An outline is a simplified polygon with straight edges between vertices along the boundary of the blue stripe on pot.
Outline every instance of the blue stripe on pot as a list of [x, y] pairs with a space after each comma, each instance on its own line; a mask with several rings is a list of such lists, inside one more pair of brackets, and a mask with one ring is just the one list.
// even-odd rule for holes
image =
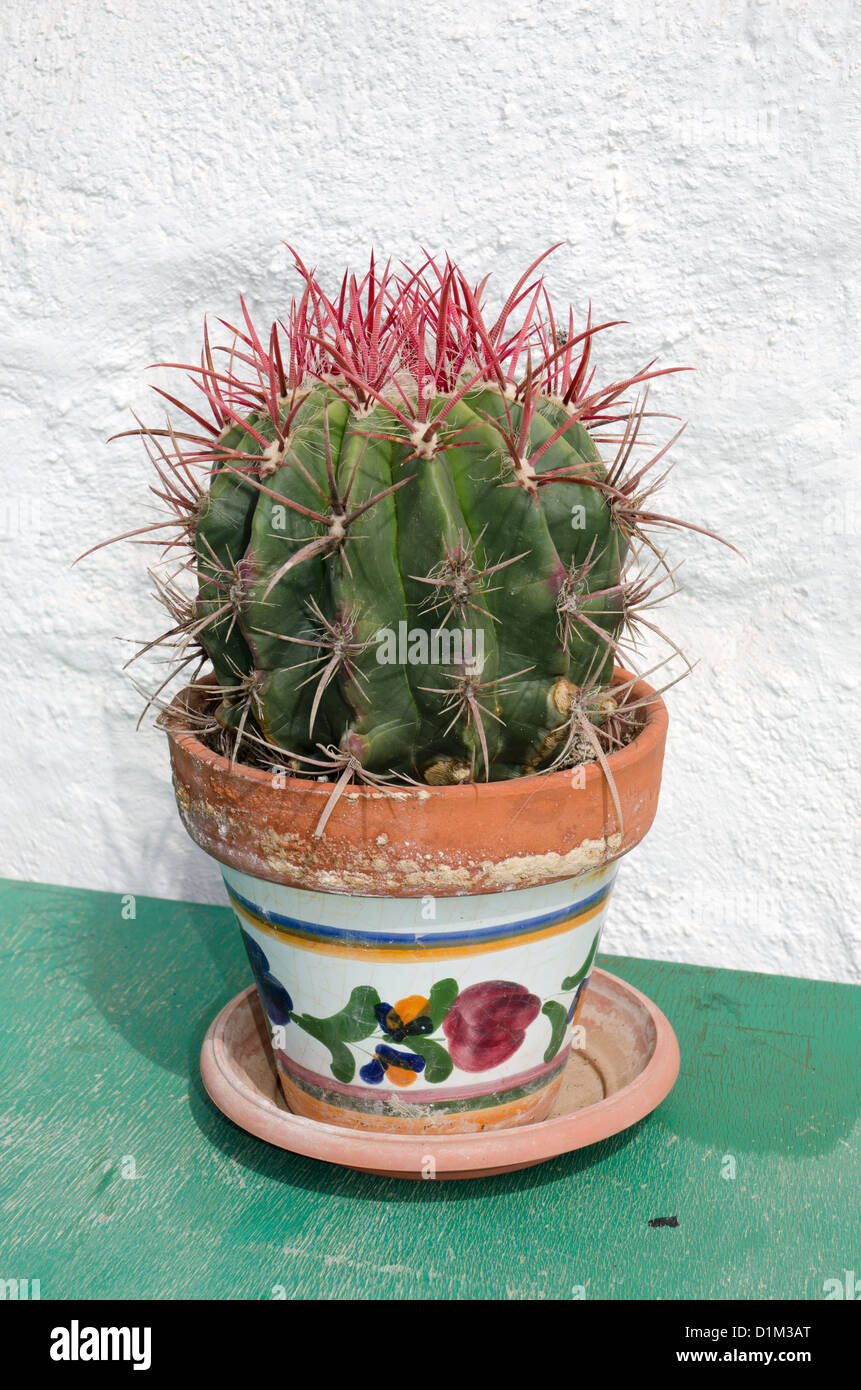
[[550, 912], [489, 926], [421, 931], [365, 931], [324, 925], [296, 918], [259, 906], [240, 893], [225, 879], [228, 893], [237, 916], [267, 934], [301, 949], [324, 954], [395, 961], [422, 960], [437, 957], [450, 958], [482, 954], [540, 940], [566, 932], [588, 921], [603, 910], [612, 890], [612, 880], [574, 902]]

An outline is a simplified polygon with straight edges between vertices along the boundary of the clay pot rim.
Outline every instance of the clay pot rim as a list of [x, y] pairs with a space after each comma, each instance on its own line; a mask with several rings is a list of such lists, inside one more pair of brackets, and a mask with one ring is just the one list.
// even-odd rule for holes
[[[376, 786], [353, 782], [349, 786], [350, 799], [377, 801], [387, 787], [399, 798], [419, 798], [423, 801], [463, 798], [467, 794], [478, 795], [484, 800], [500, 801], [521, 794], [527, 782], [537, 782], [549, 789], [570, 784], [571, 768], [564, 768], [554, 772], [542, 772], [494, 782], [475, 782], [451, 786], [416, 785], [395, 781]], [[194, 758], [230, 778], [272, 787], [272, 773], [227, 758], [209, 748], [193, 732], [177, 727], [183, 712], [179, 701], [188, 695], [192, 701], [200, 688], [215, 683], [215, 675], [206, 675], [193, 686], [187, 686], [177, 693], [158, 721], [169, 738]], [[620, 667], [614, 667], [613, 684], [635, 681], [630, 694], [635, 699], [645, 699], [643, 726], [631, 743], [607, 756], [607, 763], [614, 775], [637, 763], [665, 738], [668, 725], [668, 712], [662, 697], [642, 678]], [[293, 776], [284, 772], [280, 791], [294, 790], [317, 796], [323, 801], [331, 795], [333, 782], [317, 782], [308, 776]], [[593, 761], [584, 765], [587, 777], [604, 775], [599, 762]]]

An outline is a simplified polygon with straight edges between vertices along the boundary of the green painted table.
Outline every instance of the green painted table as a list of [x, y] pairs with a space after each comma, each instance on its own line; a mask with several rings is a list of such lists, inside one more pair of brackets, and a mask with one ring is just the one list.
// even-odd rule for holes
[[[621, 1137], [518, 1174], [459, 1183], [413, 1182], [366, 1177], [273, 1149], [235, 1128], [208, 1102], [197, 1071], [200, 1042], [212, 1017], [247, 981], [247, 965], [228, 909], [0, 881], [2, 936], [2, 1085], [0, 1279], [39, 1279], [42, 1298], [194, 1298], [515, 1299], [574, 1298], [645, 1299], [823, 1298], [826, 1280], [861, 1279], [861, 1230], [858, 1219], [861, 990], [851, 986], [613, 957], [600, 962], [646, 992], [667, 1013], [679, 1036], [683, 1066], [676, 1088], [655, 1114]], [[677, 1217], [678, 1225], [649, 1226], [658, 1217]]]

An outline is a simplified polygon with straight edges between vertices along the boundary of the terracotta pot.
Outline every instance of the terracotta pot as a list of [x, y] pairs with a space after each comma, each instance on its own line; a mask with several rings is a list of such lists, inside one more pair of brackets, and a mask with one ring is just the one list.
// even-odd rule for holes
[[[667, 717], [662, 699], [651, 698], [639, 736], [609, 759], [622, 811], [621, 827], [603, 774], [597, 764], [532, 778], [466, 786], [378, 789], [355, 785], [343, 792], [320, 838], [314, 833], [332, 787], [230, 763], [185, 731], [181, 702], [203, 698], [186, 690], [165, 718], [180, 816], [193, 839], [219, 861], [272, 1034], [275, 1059], [287, 1101], [296, 1113], [343, 1126], [416, 1133], [500, 1128], [543, 1119], [553, 1103], [572, 1042], [577, 1045], [577, 1021], [619, 859], [646, 834], [657, 808]], [[633, 699], [654, 695], [644, 682], [636, 683]]]

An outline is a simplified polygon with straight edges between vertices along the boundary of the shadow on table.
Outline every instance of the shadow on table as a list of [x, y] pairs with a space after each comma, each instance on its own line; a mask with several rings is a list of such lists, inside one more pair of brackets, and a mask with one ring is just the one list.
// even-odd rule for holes
[[121, 917], [121, 898], [103, 894], [90, 896], [99, 904], [100, 920], [85, 922], [77, 935], [74, 965], [91, 1000], [106, 1021], [143, 1057], [178, 1076], [196, 1075], [197, 1065], [189, 1060], [189, 1032], [193, 1031], [198, 1049], [208, 1023], [235, 994], [251, 982], [247, 960], [230, 908], [137, 897], [133, 920]]

